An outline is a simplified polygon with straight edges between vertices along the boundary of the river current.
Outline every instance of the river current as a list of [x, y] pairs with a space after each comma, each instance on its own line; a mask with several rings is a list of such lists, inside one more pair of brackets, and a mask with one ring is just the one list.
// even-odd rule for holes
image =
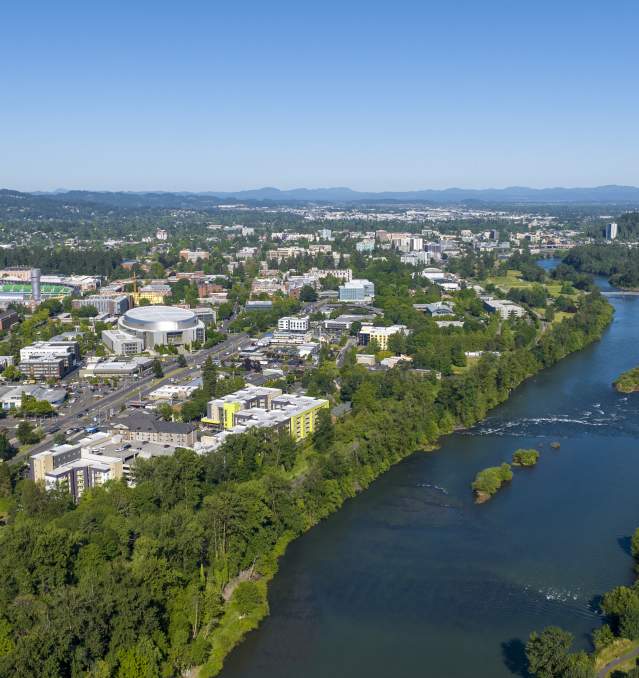
[[[513, 393], [512, 397], [475, 428], [445, 437], [436, 452], [415, 454], [396, 466], [334, 515], [291, 544], [270, 587], [270, 616], [228, 658], [222, 678], [496, 678], [523, 674], [523, 644], [531, 631], [554, 623], [573, 632], [576, 646], [588, 648], [588, 633], [601, 623], [597, 607], [598, 596], [612, 587], [633, 580], [628, 538], [639, 524], [639, 394], [620, 395], [610, 385], [619, 373], [639, 364], [639, 297], [610, 297], [617, 313], [601, 341], [533, 377]], [[537, 447], [542, 456], [534, 469], [516, 469], [514, 481], [486, 504], [475, 506], [469, 486], [477, 470], [509, 460], [514, 449]], [[562, 445], [558, 450], [549, 446], [554, 440]]]

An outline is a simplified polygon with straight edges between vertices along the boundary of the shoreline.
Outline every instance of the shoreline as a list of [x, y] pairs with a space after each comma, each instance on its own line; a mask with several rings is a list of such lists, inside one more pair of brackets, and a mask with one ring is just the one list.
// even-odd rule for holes
[[[468, 430], [485, 419], [489, 412], [507, 401], [516, 390], [529, 379], [547, 368], [552, 367], [565, 358], [601, 339], [602, 334], [610, 325], [614, 317], [613, 307], [608, 303], [607, 317], [604, 317], [605, 323], [595, 335], [587, 337], [584, 344], [578, 348], [568, 352], [549, 365], [542, 365], [532, 373], [525, 376], [481, 417], [469, 424], [456, 423], [447, 430], [440, 433], [435, 441], [403, 453], [399, 452], [387, 460], [385, 467], [370, 477], [366, 483], [362, 484], [350, 474], [342, 480], [353, 487], [352, 495], [343, 497], [333, 509], [310, 524], [299, 535], [286, 535], [286, 539], [279, 540], [273, 548], [256, 562], [255, 570], [259, 573], [260, 577], [257, 583], [263, 595], [262, 605], [249, 616], [239, 620], [233, 606], [227, 606], [219, 625], [212, 633], [210, 638], [213, 648], [208, 660], [202, 665], [193, 669], [191, 676], [201, 678], [213, 678], [219, 674], [222, 669], [225, 660], [233, 649], [239, 645], [247, 633], [257, 628], [262, 620], [269, 615], [268, 596], [268, 584], [279, 570], [279, 560], [285, 553], [290, 542], [306, 533], [325, 518], [339, 510], [347, 500], [355, 497], [366, 489], [370, 484], [393, 466], [417, 452], [432, 452], [438, 449], [444, 436]], [[560, 327], [565, 322], [571, 322], [572, 317], [555, 327]]]

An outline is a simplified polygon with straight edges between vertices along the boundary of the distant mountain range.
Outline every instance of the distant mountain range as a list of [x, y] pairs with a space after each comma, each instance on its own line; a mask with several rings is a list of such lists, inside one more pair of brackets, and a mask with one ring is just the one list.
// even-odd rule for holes
[[510, 187], [499, 189], [467, 189], [451, 188], [439, 190], [433, 189], [406, 191], [362, 192], [343, 187], [309, 189], [305, 188], [285, 190], [269, 187], [259, 189], [230, 192], [213, 191], [206, 194], [224, 198], [235, 198], [239, 200], [300, 201], [345, 202], [368, 201], [425, 201], [439, 203], [456, 203], [472, 200], [485, 202], [522, 203], [613, 202], [639, 202], [639, 188], [630, 186], [609, 185], [591, 188], [547, 188], [537, 189], [525, 187]]
[[[639, 205], [639, 188], [631, 186], [609, 185], [589, 188], [548, 188], [510, 187], [498, 189], [469, 189], [451, 188], [439, 190], [433, 189], [404, 191], [363, 192], [344, 187], [281, 190], [273, 187], [235, 191], [177, 192], [124, 192], [61, 190], [47, 193], [35, 192], [30, 195], [61, 201], [107, 204], [122, 207], [209, 207], [217, 204], [233, 202], [312, 203], [339, 203], [424, 202], [434, 204], [484, 203], [499, 204], [610, 204]], [[5, 194], [21, 195], [13, 191], [1, 191]]]

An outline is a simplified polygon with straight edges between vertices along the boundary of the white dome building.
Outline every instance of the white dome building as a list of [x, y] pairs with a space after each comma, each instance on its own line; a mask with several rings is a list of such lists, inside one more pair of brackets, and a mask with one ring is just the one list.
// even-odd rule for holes
[[120, 317], [118, 324], [119, 329], [123, 332], [141, 339], [144, 345], [144, 349], [152, 349], [158, 345], [186, 345], [197, 341], [202, 342], [205, 337], [205, 326], [192, 310], [160, 305], [151, 305], [133, 308]]

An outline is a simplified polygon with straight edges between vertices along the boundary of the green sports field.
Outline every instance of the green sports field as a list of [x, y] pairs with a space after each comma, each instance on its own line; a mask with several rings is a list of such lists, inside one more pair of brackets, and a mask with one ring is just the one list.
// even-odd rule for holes
[[[29, 295], [31, 294], [31, 283], [0, 283], [0, 293], [7, 293]], [[41, 283], [41, 292], [42, 296], [62, 296], [70, 293], [70, 288], [66, 285], [47, 283]]]

